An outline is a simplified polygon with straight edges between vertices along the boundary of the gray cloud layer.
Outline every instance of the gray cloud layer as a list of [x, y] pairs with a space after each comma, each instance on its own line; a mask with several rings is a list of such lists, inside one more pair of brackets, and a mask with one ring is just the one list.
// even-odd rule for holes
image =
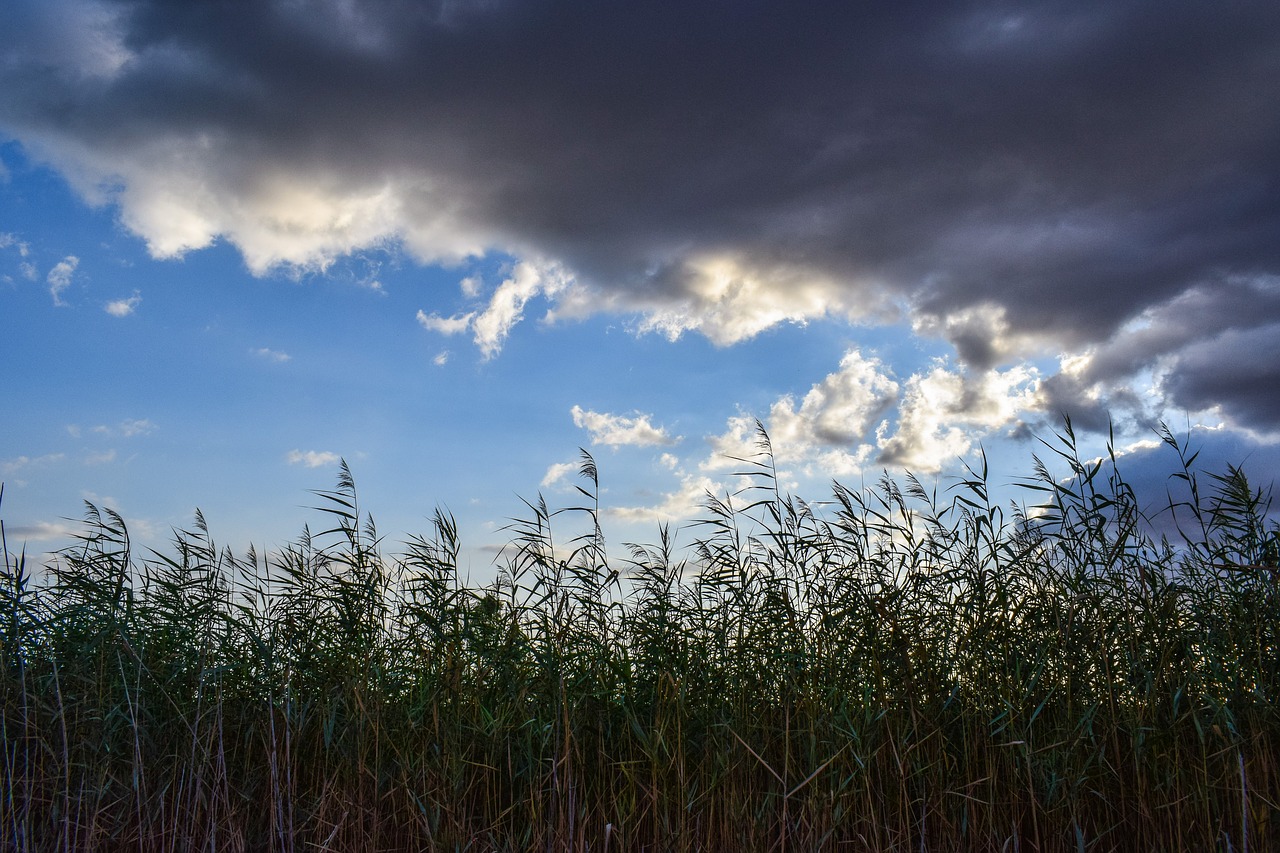
[[[274, 0], [260, 3], [19, 1], [0, 43], [0, 127], [64, 171], [88, 195], [119, 202], [123, 221], [165, 255], [229, 238], [257, 270], [279, 263], [316, 264], [358, 247], [398, 240], [422, 259], [460, 258], [494, 249], [562, 264], [583, 287], [564, 299], [566, 311], [639, 310], [669, 334], [695, 328], [726, 343], [783, 320], [832, 314], [857, 318], [905, 305], [917, 322], [953, 339], [967, 363], [979, 369], [1035, 349], [1099, 347], [1089, 382], [1115, 383], [1163, 358], [1171, 397], [1186, 406], [1224, 405], [1240, 422], [1272, 427], [1279, 413], [1274, 329], [1280, 318], [1280, 5], [1273, 3], [1002, 2], [869, 4], [730, 2], [587, 3], [568, 0], [396, 2]], [[1198, 299], [1212, 317], [1202, 328], [1178, 315]], [[1149, 335], [1130, 327], [1153, 316]]]

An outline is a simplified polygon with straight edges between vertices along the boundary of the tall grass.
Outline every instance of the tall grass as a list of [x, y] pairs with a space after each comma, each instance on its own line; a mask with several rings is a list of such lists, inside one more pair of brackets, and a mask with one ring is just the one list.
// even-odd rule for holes
[[710, 496], [686, 547], [664, 526], [656, 542], [610, 557], [600, 531], [597, 468], [584, 452], [577, 506], [553, 511], [539, 498], [513, 526], [495, 583], [470, 588], [459, 579], [456, 523], [438, 511], [431, 531], [388, 554], [344, 464], [335, 489], [318, 493], [320, 527], [273, 556], [219, 549], [199, 513], [165, 553], [135, 554], [122, 518], [90, 504], [78, 542], [43, 567], [48, 582], [36, 583], [26, 554], [5, 548], [0, 592], [3, 698], [0, 845], [4, 850], [658, 850], [1280, 850], [1280, 579], [1280, 529], [1267, 518], [1267, 498], [1235, 467], [1213, 477], [1195, 471], [1195, 458], [1168, 433], [1178, 489], [1162, 522], [1173, 538], [1157, 537], [1113, 459], [1082, 460], [1069, 423], [1025, 482], [1031, 510], [994, 503], [984, 460], [942, 494], [911, 478], [857, 490], [838, 485], [820, 507], [780, 491], [766, 434], [742, 470], [752, 485], [735, 495]]

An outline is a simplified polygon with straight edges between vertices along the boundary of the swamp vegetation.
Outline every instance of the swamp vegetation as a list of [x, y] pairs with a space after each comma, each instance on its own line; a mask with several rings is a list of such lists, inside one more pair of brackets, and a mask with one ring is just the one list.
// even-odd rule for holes
[[791, 850], [942, 851], [1280, 850], [1280, 530], [1243, 471], [1197, 472], [1195, 456], [1166, 432], [1174, 473], [1153, 514], [1117, 472], [1116, 459], [1082, 460], [1069, 424], [1044, 447], [1059, 477], [1037, 458], [1024, 486], [1027, 509], [992, 501], [984, 461], [941, 491], [909, 477], [855, 490], [836, 484], [829, 500], [812, 505], [779, 489], [767, 435], [760, 431], [760, 456], [742, 463], [748, 485], [736, 494], [708, 495], [699, 523], [608, 554], [601, 532], [596, 463], [583, 452], [578, 505], [553, 512], [540, 498], [511, 527], [494, 583], [470, 586], [459, 577], [456, 523], [437, 511], [431, 532], [390, 549], [379, 536], [344, 465], [335, 489], [318, 492], [320, 526], [274, 554], [234, 554], [216, 545], [201, 514], [162, 552], [135, 553], [123, 518], [89, 504], [77, 543], [39, 567], [6, 543], [0, 591], [0, 682], [3, 686], [0, 846], [3, 850], [240, 851], [746, 851]]

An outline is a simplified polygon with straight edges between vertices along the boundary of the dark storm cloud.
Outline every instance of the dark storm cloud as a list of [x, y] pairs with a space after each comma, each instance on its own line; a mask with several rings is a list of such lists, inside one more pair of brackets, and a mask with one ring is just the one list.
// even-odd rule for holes
[[1218, 403], [1244, 421], [1274, 432], [1280, 425], [1280, 322], [1271, 325], [1245, 331], [1232, 330], [1217, 338], [1197, 342], [1179, 353], [1176, 368], [1168, 384], [1174, 401], [1185, 409], [1195, 411]]
[[[422, 257], [454, 257], [491, 248], [558, 261], [575, 273], [601, 305], [649, 310], [699, 301], [707, 258], [728, 258], [764, 290], [786, 290], [799, 272], [813, 274], [833, 312], [851, 315], [887, 296], [936, 321], [975, 307], [1001, 308], [1007, 334], [1055, 348], [1105, 344], [1144, 311], [1198, 295], [1211, 307], [1222, 282], [1232, 281], [1231, 313], [1276, 318], [1273, 294], [1246, 283], [1280, 274], [1280, 7], [1274, 3], [999, 2], [866, 4], [730, 2], [437, 2], [85, 3], [61, 0], [57, 27], [37, 3], [20, 3], [5, 41], [0, 126], [61, 168], [115, 185], [124, 221], [165, 253], [225, 235], [258, 264], [306, 261], [397, 237]], [[1276, 416], [1274, 392], [1245, 387], [1215, 390], [1210, 362], [1191, 350], [1172, 386], [1187, 404], [1222, 402], [1255, 424]], [[1171, 341], [1128, 337], [1107, 375], [1174, 351]], [[981, 328], [955, 324], [956, 346], [977, 367], [998, 361], [1006, 351], [981, 341]], [[319, 214], [295, 220], [287, 187], [305, 184]], [[349, 220], [326, 213], [354, 198], [365, 203]], [[1174, 335], [1180, 348], [1203, 340], [1195, 329]], [[157, 175], [191, 184], [167, 195]]]

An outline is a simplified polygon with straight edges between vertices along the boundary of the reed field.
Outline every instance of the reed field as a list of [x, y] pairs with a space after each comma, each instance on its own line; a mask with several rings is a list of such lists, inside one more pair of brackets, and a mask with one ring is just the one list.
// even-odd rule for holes
[[1111, 459], [1082, 460], [1069, 422], [1033, 456], [1017, 505], [994, 501], [982, 460], [961, 479], [928, 489], [911, 477], [833, 491], [813, 505], [779, 489], [767, 435], [741, 469], [751, 484], [735, 494], [708, 495], [700, 522], [676, 531], [658, 528], [654, 544], [605, 546], [595, 462], [584, 451], [577, 505], [554, 511], [538, 498], [511, 524], [494, 583], [469, 585], [459, 577], [457, 525], [441, 511], [426, 534], [395, 545], [381, 540], [344, 464], [335, 489], [318, 492], [316, 525], [278, 553], [236, 555], [216, 545], [201, 514], [162, 551], [134, 551], [123, 518], [89, 504], [78, 543], [40, 566], [6, 542], [0, 604], [3, 723], [0, 848], [6, 851], [1257, 851], [1280, 849], [1280, 529], [1268, 514], [1268, 492], [1236, 469], [1202, 472], [1187, 447], [1166, 431], [1169, 494], [1135, 495]]

